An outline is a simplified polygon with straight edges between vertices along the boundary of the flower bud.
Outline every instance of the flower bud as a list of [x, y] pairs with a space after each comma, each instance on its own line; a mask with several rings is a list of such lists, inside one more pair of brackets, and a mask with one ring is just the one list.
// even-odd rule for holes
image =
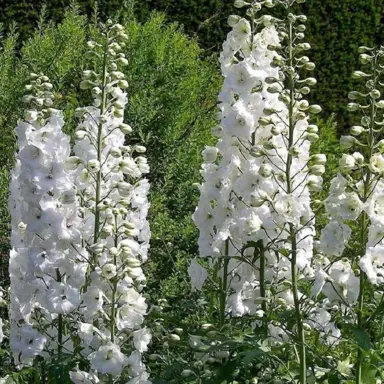
[[322, 154], [315, 154], [310, 157], [310, 161], [315, 165], [325, 165], [327, 160], [326, 157], [326, 155]]
[[309, 133], [306, 135], [306, 139], [312, 143], [316, 142], [319, 138], [319, 136], [315, 133]]
[[131, 131], [133, 131], [131, 126], [127, 124], [120, 124], [119, 127], [123, 134], [129, 134], [133, 132]]
[[82, 140], [86, 137], [87, 133], [86, 131], [80, 130], [81, 131], [77, 131], [75, 134], [76, 141], [77, 140]]
[[360, 126], [353, 126], [351, 129], [351, 133], [353, 136], [357, 136], [361, 134], [364, 130], [364, 128]]
[[195, 373], [191, 370], [187, 369], [185, 371], [184, 369], [181, 373], [181, 376], [184, 378], [188, 377], [194, 374]]
[[359, 142], [352, 136], [342, 136], [340, 140], [340, 146], [342, 150], [344, 149], [348, 149], [352, 147], [353, 146]]
[[356, 103], [349, 103], [347, 106], [347, 110], [350, 112], [354, 112], [359, 110], [360, 109], [360, 105]]
[[122, 153], [120, 149], [115, 147], [112, 147], [110, 151], [110, 155], [115, 158], [120, 158], [122, 155]]
[[273, 172], [273, 168], [268, 164], [262, 164], [259, 169], [259, 172], [258, 172], [263, 178], [267, 178], [272, 176]]
[[360, 79], [365, 77], [369, 77], [372, 76], [361, 71], [355, 71], [354, 73], [353, 71], [352, 78], [355, 79]]
[[76, 170], [81, 163], [81, 159], [80, 158], [76, 156], [72, 156], [72, 157], [67, 158], [65, 162], [65, 169], [68, 170]]
[[311, 86], [313, 86], [317, 84], [317, 80], [314, 78], [306, 78], [308, 79], [304, 79], [306, 80], [304, 81], [306, 85]]
[[312, 192], [320, 192], [322, 189], [322, 184], [323, 180], [321, 177], [314, 175], [309, 175], [307, 182], [307, 186], [309, 191]]
[[174, 342], [178, 342], [182, 339], [179, 338], [181, 337], [176, 334], [170, 334], [168, 337], [170, 341]]
[[87, 165], [88, 169], [92, 172], [98, 172], [100, 169], [100, 163], [97, 159], [93, 159], [89, 161]]
[[237, 15], [230, 15], [228, 19], [228, 23], [230, 27], [233, 27], [240, 21], [241, 17]]
[[317, 176], [320, 176], [325, 173], [325, 166], [323, 165], [312, 165], [314, 166], [310, 166], [309, 169], [310, 173]]
[[311, 105], [309, 108], [309, 113], [314, 114], [319, 114], [322, 110], [322, 108], [318, 105]]

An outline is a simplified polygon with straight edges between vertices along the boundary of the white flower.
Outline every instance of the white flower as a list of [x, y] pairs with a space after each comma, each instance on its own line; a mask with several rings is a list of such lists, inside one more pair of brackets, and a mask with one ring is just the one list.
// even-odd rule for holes
[[14, 353], [15, 362], [18, 366], [21, 362], [22, 365], [30, 365], [32, 362], [35, 356], [39, 355], [42, 353], [47, 341], [47, 338], [34, 329], [29, 325], [22, 327], [17, 335], [11, 333], [10, 341], [10, 345]]
[[243, 137], [248, 137], [253, 132], [254, 128], [254, 119], [252, 115], [245, 105], [243, 101], [239, 101], [234, 104], [229, 113], [224, 119], [222, 123], [224, 130], [230, 134], [234, 136]]
[[384, 173], [384, 156], [380, 154], [375, 154], [371, 157], [370, 162], [370, 164], [369, 165], [372, 172], [381, 174]]
[[100, 381], [96, 375], [92, 373], [88, 373], [77, 369], [77, 370], [69, 372], [69, 376], [73, 383], [76, 384], [96, 384], [100, 382]]
[[352, 155], [344, 154], [343, 154], [341, 159], [340, 160], [340, 169], [345, 172], [348, 172], [354, 169], [356, 164], [355, 163], [355, 159]]
[[351, 235], [352, 231], [349, 226], [346, 225], [339, 221], [332, 220], [323, 228], [321, 234], [318, 247], [317, 247], [319, 251], [329, 256], [341, 256], [349, 239]]
[[100, 347], [97, 351], [93, 352], [88, 356], [88, 360], [90, 361], [92, 369], [93, 369], [103, 374], [109, 374], [117, 376], [121, 374], [124, 367], [128, 365], [128, 360], [126, 356], [122, 353], [117, 345], [112, 343], [108, 343], [108, 344]]
[[263, 226], [263, 222], [257, 214], [253, 211], [252, 211], [249, 216], [246, 216], [240, 219], [240, 227], [243, 232], [244, 232], [245, 236], [252, 236], [256, 234], [262, 227]]
[[4, 338], [3, 326], [3, 322], [1, 318], [0, 319], [0, 342], [1, 344]]
[[358, 195], [354, 192], [347, 192], [337, 196], [331, 195], [325, 200], [325, 207], [327, 212], [334, 217], [337, 217], [348, 220], [356, 220], [360, 215], [362, 211], [364, 206]]
[[49, 288], [47, 295], [47, 309], [53, 313], [62, 314], [66, 314], [72, 311], [78, 307], [80, 303], [80, 295], [79, 290], [72, 287], [66, 284], [54, 282]]
[[364, 256], [360, 259], [359, 264], [361, 270], [365, 272], [368, 278], [372, 284], [376, 285], [380, 284], [384, 282], [384, 246], [377, 246], [375, 247], [368, 247]]
[[102, 268], [102, 272], [103, 274], [108, 280], [111, 279], [117, 275], [117, 269], [116, 265], [109, 263], [107, 264], [105, 264]]
[[191, 280], [192, 289], [195, 289], [201, 291], [204, 284], [208, 276], [208, 273], [206, 269], [200, 265], [200, 264], [197, 260], [197, 258], [194, 258], [191, 262], [189, 267], [188, 268], [188, 274]]
[[275, 199], [275, 209], [277, 214], [285, 221], [296, 225], [300, 223], [300, 220], [305, 211], [305, 208], [298, 198], [296, 196], [282, 193], [279, 193]]
[[146, 352], [148, 349], [148, 345], [152, 339], [152, 335], [149, 329], [147, 328], [143, 328], [141, 329], [133, 332], [133, 342], [136, 349], [141, 353]]
[[377, 224], [384, 225], [384, 196], [382, 191], [378, 190], [378, 192], [373, 194], [371, 198], [369, 199], [365, 208], [365, 210], [369, 216], [370, 220], [371, 218], [372, 223]]
[[203, 158], [206, 163], [213, 163], [216, 161], [219, 150], [218, 148], [214, 147], [206, 146], [202, 153]]

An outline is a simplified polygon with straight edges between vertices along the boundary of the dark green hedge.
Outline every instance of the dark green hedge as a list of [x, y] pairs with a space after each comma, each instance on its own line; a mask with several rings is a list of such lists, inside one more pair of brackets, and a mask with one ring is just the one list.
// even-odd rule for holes
[[[302, 9], [309, 16], [307, 40], [313, 45], [312, 57], [317, 65], [316, 73], [319, 83], [313, 96], [325, 109], [327, 113], [336, 112], [338, 116], [339, 128], [344, 126], [344, 110], [347, 92], [353, 88], [350, 76], [357, 63], [356, 49], [361, 44], [371, 45], [381, 43], [383, 28], [381, 24], [384, 7], [384, 0], [307, 0]], [[197, 35], [201, 45], [208, 53], [218, 51], [227, 31], [226, 21], [229, 14], [234, 11], [232, 0], [136, 0], [135, 5], [135, 14], [141, 22], [146, 19], [152, 9], [157, 9], [166, 12], [170, 20], [183, 24], [186, 31], [189, 35]], [[13, 3], [3, 0], [0, 4], [0, 19], [7, 27], [13, 19], [17, 21], [22, 37], [27, 37], [32, 27], [36, 25], [42, 5], [44, 0], [21, 0]], [[125, 8], [129, 8], [134, 0], [99, 0], [98, 4], [101, 15], [116, 15]], [[59, 20], [65, 7], [69, 4], [72, 0], [46, 0], [48, 17]], [[92, 14], [94, 0], [77, 0], [85, 13]]]

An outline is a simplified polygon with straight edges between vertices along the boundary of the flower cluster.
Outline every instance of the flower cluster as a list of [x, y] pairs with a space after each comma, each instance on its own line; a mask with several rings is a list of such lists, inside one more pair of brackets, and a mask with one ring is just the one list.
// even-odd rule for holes
[[[367, 70], [354, 72], [353, 78], [365, 82], [359, 91], [353, 91], [349, 93], [350, 102], [347, 108], [350, 112], [357, 113], [360, 120], [357, 125], [352, 127], [349, 135], [341, 138], [340, 145], [344, 153], [340, 159], [339, 174], [332, 180], [329, 194], [324, 203], [329, 222], [322, 231], [317, 247], [321, 253], [319, 258], [314, 294], [323, 293], [329, 306], [334, 305], [345, 313], [345, 320], [355, 323], [361, 329], [366, 329], [363, 311], [365, 300], [367, 300], [367, 287], [369, 283], [379, 288], [384, 283], [384, 200], [383, 196], [384, 188], [383, 176], [384, 172], [384, 142], [382, 138], [384, 102], [381, 98], [384, 51], [382, 47], [377, 48], [359, 47], [360, 61]], [[356, 370], [356, 382], [361, 382], [362, 375], [363, 355], [359, 348]], [[377, 306], [374, 298], [369, 298], [372, 307]]]
[[29, 106], [24, 119], [16, 128], [19, 150], [16, 157], [16, 164], [12, 172], [11, 190], [9, 207], [12, 217], [12, 248], [10, 260], [11, 298], [10, 310], [11, 326], [10, 342], [17, 365], [30, 365], [37, 355], [45, 356], [57, 353], [61, 349], [74, 350], [71, 337], [64, 338], [64, 329], [76, 316], [76, 311], [80, 304], [80, 291], [85, 282], [86, 265], [74, 247], [81, 248], [80, 222], [75, 188], [71, 177], [64, 165], [70, 154], [70, 138], [62, 132], [63, 122], [62, 112], [52, 108], [53, 100], [52, 86], [47, 77], [43, 75], [32, 74], [32, 80], [23, 101]]
[[76, 143], [74, 147], [74, 155], [67, 160], [66, 165], [76, 179], [81, 208], [83, 243], [87, 251], [88, 269], [87, 280], [80, 298], [81, 302], [80, 311], [82, 320], [78, 325], [78, 333], [81, 340], [82, 354], [89, 361], [92, 371], [87, 373], [78, 370], [71, 373], [72, 380], [78, 384], [87, 378], [90, 382], [98, 382], [86, 375], [104, 376], [117, 379], [124, 371], [131, 379], [129, 383], [150, 383], [141, 355], [146, 351], [151, 338], [151, 332], [142, 326], [148, 307], [141, 291], [147, 282], [140, 265], [147, 260], [150, 232], [146, 218], [149, 207], [147, 196], [150, 185], [145, 176], [150, 170], [144, 155], [146, 148], [140, 145], [125, 145], [125, 135], [132, 132], [132, 128], [123, 122], [124, 110], [128, 100], [125, 90], [129, 86], [120, 68], [127, 65], [128, 61], [122, 51], [127, 37], [122, 26], [108, 22], [103, 28], [101, 42], [90, 41], [88, 56], [103, 60], [101, 68], [84, 71], [81, 89], [91, 89], [94, 105], [76, 110], [80, 121], [76, 131]]
[[[193, 219], [200, 231], [199, 246], [201, 257], [209, 258], [220, 269], [222, 297], [227, 297], [225, 312], [234, 316], [255, 316], [255, 326], [262, 326], [274, 342], [283, 342], [292, 339], [298, 343], [301, 362], [300, 378], [303, 383], [307, 374], [305, 367], [304, 329], [307, 325], [323, 335], [325, 342], [334, 343], [340, 333], [332, 322], [330, 313], [324, 307], [316, 308], [299, 288], [299, 280], [310, 281], [314, 276], [313, 260], [314, 216], [311, 206], [311, 194], [321, 190], [326, 159], [324, 155], [310, 155], [310, 145], [318, 139], [318, 127], [309, 123], [309, 114], [318, 114], [322, 109], [317, 105], [310, 105], [305, 98], [316, 81], [313, 77], [300, 78], [299, 72], [314, 70], [314, 65], [305, 54], [311, 45], [303, 42], [306, 17], [290, 13], [295, 0], [277, 1], [287, 9], [287, 19], [283, 21], [267, 15], [255, 17], [264, 4], [270, 8], [277, 5], [267, 1], [250, 4], [236, 1], [238, 7], [249, 6], [247, 14], [252, 21], [232, 15], [228, 20], [232, 28], [224, 45], [220, 60], [225, 81], [219, 97], [220, 123], [213, 131], [220, 138], [216, 147], [206, 147], [203, 154], [201, 197]], [[287, 324], [271, 323], [266, 327], [267, 311], [293, 310], [296, 322], [295, 328], [287, 328]], [[200, 290], [208, 273], [194, 260], [189, 270], [195, 288]]]

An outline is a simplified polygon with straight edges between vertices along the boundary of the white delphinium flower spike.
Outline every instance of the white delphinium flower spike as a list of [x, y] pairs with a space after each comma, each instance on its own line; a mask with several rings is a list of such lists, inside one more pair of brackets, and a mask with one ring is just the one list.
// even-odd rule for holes
[[[249, 20], [234, 16], [228, 20], [233, 29], [229, 34], [220, 57], [225, 82], [219, 97], [220, 125], [213, 130], [219, 137], [216, 154], [210, 147], [203, 152], [204, 163], [202, 169], [204, 182], [200, 188], [200, 201], [193, 218], [200, 231], [199, 246], [201, 257], [208, 257], [220, 270], [220, 301], [226, 298], [226, 306], [221, 302], [221, 324], [225, 314], [255, 316], [255, 324], [263, 327], [273, 340], [273, 327], [267, 327], [264, 315], [268, 309], [276, 311], [280, 308], [292, 310], [296, 325], [281, 340], [293, 339], [299, 351], [301, 383], [306, 381], [306, 370], [303, 313], [312, 311], [308, 304], [310, 300], [299, 288], [299, 280], [309, 281], [314, 276], [313, 263], [314, 212], [311, 207], [311, 193], [322, 189], [322, 176], [326, 160], [324, 155], [310, 156], [310, 144], [318, 139], [316, 126], [309, 123], [309, 113], [314, 114], [321, 112], [319, 105], [310, 105], [304, 98], [316, 82], [313, 78], [300, 79], [298, 71], [314, 69], [314, 65], [303, 52], [311, 48], [308, 43], [302, 43], [305, 16], [290, 13], [295, 0], [284, 0], [274, 3], [268, 1], [268, 8], [280, 3], [288, 10], [285, 22], [270, 16], [255, 17], [264, 3], [241, 4], [248, 7]], [[324, 319], [324, 328], [333, 329], [328, 316], [313, 309], [312, 319]], [[264, 27], [258, 34], [251, 26]], [[322, 328], [324, 339], [331, 339]]]
[[81, 297], [82, 322], [78, 324], [83, 349], [81, 354], [88, 359], [93, 373], [105, 378], [116, 380], [122, 375], [133, 380], [144, 375], [146, 370], [141, 357], [151, 339], [150, 332], [142, 326], [148, 307], [141, 291], [147, 283], [141, 266], [146, 261], [149, 247], [150, 232], [147, 217], [149, 206], [147, 196], [150, 182], [144, 177], [150, 171], [145, 156], [146, 148], [141, 145], [125, 145], [125, 134], [132, 132], [132, 128], [124, 122], [124, 109], [129, 101], [125, 89], [129, 86], [120, 69], [128, 63], [122, 51], [127, 36], [120, 24], [113, 25], [109, 21], [102, 28], [100, 42], [89, 42], [89, 55], [98, 55], [103, 58], [103, 66], [92, 71], [84, 71], [81, 89], [90, 89], [93, 97], [93, 106], [78, 109], [77, 114], [80, 120], [77, 130], [73, 156], [66, 165], [77, 178], [83, 216], [82, 236], [90, 254], [87, 278]]
[[[355, 71], [352, 77], [362, 83], [358, 91], [351, 91], [348, 96], [350, 101], [346, 109], [358, 116], [357, 125], [352, 127], [348, 136], [341, 136], [340, 145], [344, 153], [340, 160], [340, 172], [332, 181], [329, 195], [325, 201], [325, 210], [331, 222], [323, 229], [317, 249], [327, 257], [318, 267], [316, 295], [321, 292], [326, 296], [326, 300], [343, 311], [344, 321], [354, 323], [362, 333], [373, 328], [366, 320], [372, 311], [380, 305], [375, 296], [367, 293], [374, 291], [382, 298], [384, 285], [384, 176], [383, 118], [384, 101], [382, 101], [384, 52], [383, 47], [375, 48], [359, 47], [360, 61], [365, 71]], [[361, 348], [356, 344], [357, 354], [356, 371], [356, 383], [362, 383], [365, 358]], [[376, 287], [368, 289], [371, 284]]]
[[27, 86], [29, 93], [23, 98], [28, 107], [24, 119], [16, 128], [18, 149], [15, 166], [12, 172], [11, 189], [9, 208], [12, 219], [12, 230], [11, 243], [13, 248], [10, 257], [11, 299], [10, 311], [11, 327], [10, 342], [17, 365], [31, 365], [36, 355], [55, 357], [65, 350], [67, 354], [73, 351], [72, 337], [64, 336], [64, 328], [67, 335], [71, 334], [71, 325], [77, 317], [77, 310], [80, 303], [80, 289], [84, 285], [86, 265], [80, 254], [82, 249], [76, 190], [72, 177], [65, 169], [65, 163], [70, 155], [70, 138], [61, 131], [64, 123], [61, 111], [52, 108], [53, 98], [49, 81], [45, 75], [33, 75], [31, 85]]

